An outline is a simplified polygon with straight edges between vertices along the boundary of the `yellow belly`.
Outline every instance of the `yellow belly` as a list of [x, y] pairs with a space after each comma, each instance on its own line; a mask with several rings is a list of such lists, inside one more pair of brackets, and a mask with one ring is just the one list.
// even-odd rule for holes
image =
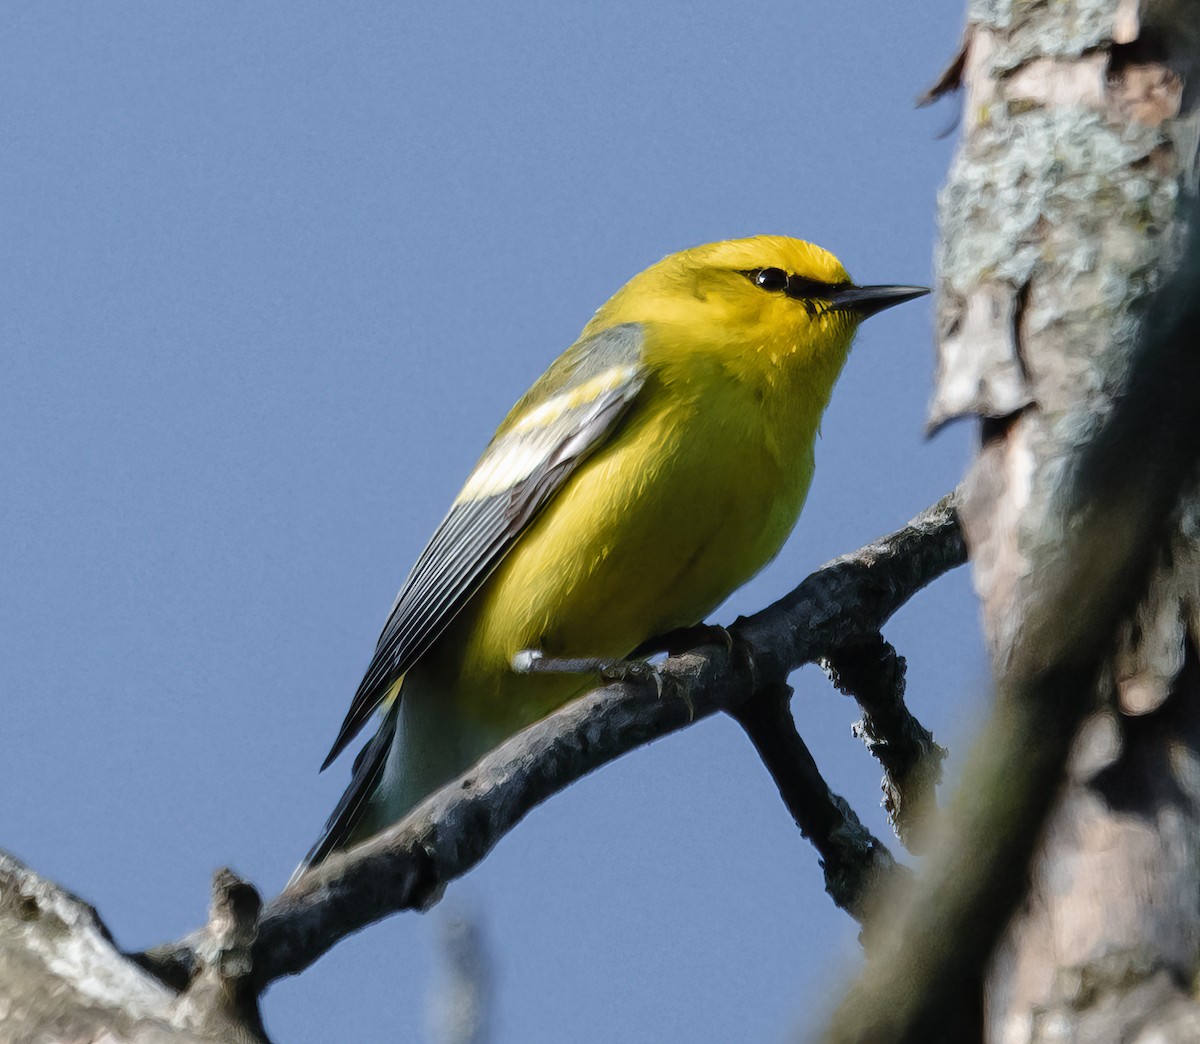
[[[743, 403], [714, 403], [710, 395], [704, 406], [677, 401], [647, 404], [616, 438], [572, 477], [417, 668], [423, 691], [452, 702], [458, 718], [501, 736], [526, 725], [595, 683], [595, 678], [554, 675], [517, 675], [509, 667], [514, 653], [535, 648], [550, 656], [624, 657], [649, 637], [698, 622], [777, 553], [796, 522], [812, 476], [812, 432], [797, 432], [782, 446], [775, 426], [769, 431], [756, 410]], [[748, 394], [741, 388], [730, 388], [729, 396]]]

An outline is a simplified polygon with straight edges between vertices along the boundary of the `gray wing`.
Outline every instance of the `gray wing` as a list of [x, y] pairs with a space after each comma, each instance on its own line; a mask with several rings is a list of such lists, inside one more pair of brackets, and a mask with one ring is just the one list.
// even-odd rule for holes
[[455, 502], [418, 559], [398, 595], [370, 663], [322, 770], [343, 751], [385, 698], [392, 686], [425, 652], [500, 563], [519, 536], [584, 461], [610, 437], [645, 383], [641, 327], [626, 323], [582, 339], [565, 352], [514, 407], [476, 465]]

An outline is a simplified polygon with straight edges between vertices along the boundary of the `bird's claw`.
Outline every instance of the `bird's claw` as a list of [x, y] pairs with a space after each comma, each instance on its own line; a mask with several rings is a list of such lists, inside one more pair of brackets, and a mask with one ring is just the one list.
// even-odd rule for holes
[[[538, 649], [525, 649], [515, 654], [511, 662], [513, 670], [518, 673], [529, 674], [540, 673], [593, 675], [603, 682], [627, 682], [638, 683], [648, 679], [654, 682], [657, 698], [662, 699], [666, 689], [666, 678], [657, 665], [636, 659], [570, 658], [547, 657]], [[695, 721], [695, 707], [685, 687], [680, 689], [680, 694], [688, 710], [688, 721]], [[730, 637], [725, 628], [719, 628], [726, 636]]]
[[656, 666], [641, 660], [614, 660], [606, 663], [599, 673], [602, 680], [609, 682], [638, 682], [648, 678], [654, 681], [657, 695], [661, 699], [664, 689], [664, 680], [662, 674]]

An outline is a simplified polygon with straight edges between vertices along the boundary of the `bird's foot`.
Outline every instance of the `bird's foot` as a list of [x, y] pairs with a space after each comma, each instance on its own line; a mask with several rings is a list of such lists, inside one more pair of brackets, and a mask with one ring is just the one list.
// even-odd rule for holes
[[609, 659], [593, 657], [567, 658], [547, 657], [540, 650], [526, 649], [519, 652], [512, 658], [512, 669], [518, 673], [527, 674], [541, 673], [594, 675], [604, 682], [637, 682], [647, 679], [653, 680], [659, 697], [663, 694], [664, 683], [662, 675], [655, 666], [639, 659]]
[[601, 679], [608, 682], [638, 682], [648, 678], [654, 682], [657, 694], [661, 698], [664, 688], [664, 678], [656, 666], [643, 660], [628, 659], [609, 661], [600, 672]]
[[515, 654], [512, 659], [512, 668], [515, 672], [523, 674], [581, 674], [602, 675], [612, 664], [622, 662], [594, 657], [549, 657], [537, 649], [524, 649]]

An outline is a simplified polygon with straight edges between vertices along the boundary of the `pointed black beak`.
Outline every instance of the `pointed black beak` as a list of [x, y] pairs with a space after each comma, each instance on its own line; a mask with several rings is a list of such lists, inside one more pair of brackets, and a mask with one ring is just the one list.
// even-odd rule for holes
[[870, 286], [858, 286], [851, 284], [834, 288], [830, 296], [833, 309], [855, 312], [861, 318], [865, 318], [893, 306], [912, 300], [930, 293], [929, 288], [913, 286], [880, 285]]

